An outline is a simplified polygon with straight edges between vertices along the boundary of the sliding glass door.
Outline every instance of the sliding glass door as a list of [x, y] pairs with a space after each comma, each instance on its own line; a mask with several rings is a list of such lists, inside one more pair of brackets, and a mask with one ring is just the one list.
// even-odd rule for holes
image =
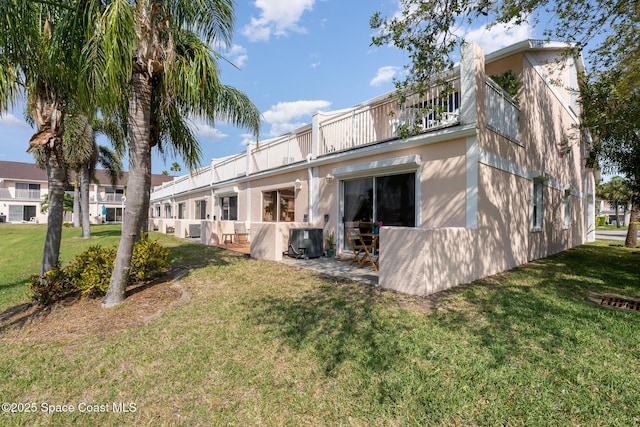
[[[343, 229], [360, 226], [364, 223], [382, 222], [384, 226], [395, 226], [416, 227], [416, 172], [400, 174], [350, 179], [343, 180], [342, 191]], [[345, 239], [345, 248], [347, 244]]]

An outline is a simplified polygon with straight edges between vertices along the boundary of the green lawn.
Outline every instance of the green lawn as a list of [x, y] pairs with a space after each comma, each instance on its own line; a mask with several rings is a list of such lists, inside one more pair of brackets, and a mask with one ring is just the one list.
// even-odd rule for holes
[[[61, 340], [15, 339], [13, 327], [0, 331], [0, 390], [2, 402], [36, 403], [37, 413], [1, 413], [0, 425], [438, 425], [637, 425], [640, 421], [640, 314], [606, 309], [586, 302], [588, 292], [613, 293], [640, 299], [640, 254], [599, 241], [439, 295], [435, 300], [436, 310], [427, 309], [427, 300], [387, 292], [274, 263], [227, 256], [220, 249], [206, 248], [164, 235], [161, 242], [171, 247], [173, 264], [198, 264], [182, 282], [191, 295], [189, 303], [167, 311], [144, 327], [89, 338]], [[0, 305], [5, 308], [24, 301], [24, 276], [39, 266], [38, 241], [43, 239], [44, 229], [20, 228], [28, 237], [17, 238], [15, 228], [0, 227]], [[81, 403], [96, 405], [116, 402], [135, 403], [135, 413], [88, 413], [77, 411]], [[83, 243], [75, 230], [65, 230], [65, 258], [80, 250]], [[117, 241], [113, 227], [95, 228], [91, 244]], [[42, 413], [43, 403], [51, 405], [74, 404], [75, 413]], [[5, 254], [10, 247], [25, 253], [21, 261]], [[9, 260], [13, 266], [7, 274], [4, 269]]]

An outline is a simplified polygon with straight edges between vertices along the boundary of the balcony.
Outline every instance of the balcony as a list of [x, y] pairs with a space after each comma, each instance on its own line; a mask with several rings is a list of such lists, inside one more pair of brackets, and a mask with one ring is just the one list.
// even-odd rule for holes
[[[465, 115], [468, 124], [475, 122], [477, 109], [483, 107], [486, 127], [518, 143], [519, 119], [519, 107], [512, 97], [488, 77], [481, 75], [485, 82], [483, 93], [484, 105], [463, 105], [463, 84], [459, 72], [450, 75], [445, 81], [436, 83], [423, 94], [406, 96], [401, 103], [396, 93], [391, 93], [351, 108], [327, 113], [319, 112], [314, 116], [313, 123], [302, 127], [288, 134], [254, 144], [250, 144], [245, 152], [217, 161], [191, 175], [180, 177], [153, 189], [153, 200], [165, 199], [206, 185], [224, 182], [266, 171], [284, 167], [335, 154], [396, 139], [439, 131], [460, 125]], [[471, 84], [478, 83], [471, 78]]]
[[31, 201], [41, 201], [42, 194], [41, 190], [15, 189], [13, 195], [9, 188], [0, 188], [0, 198], [5, 199], [11, 199]]
[[112, 203], [122, 203], [124, 200], [124, 194], [107, 193], [104, 195], [99, 195], [98, 199], [99, 202]]

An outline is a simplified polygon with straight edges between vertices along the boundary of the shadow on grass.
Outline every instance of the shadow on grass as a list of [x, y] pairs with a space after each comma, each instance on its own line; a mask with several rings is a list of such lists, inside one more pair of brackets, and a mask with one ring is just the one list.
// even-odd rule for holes
[[626, 337], [619, 334], [620, 324], [639, 320], [638, 313], [615, 312], [592, 304], [587, 300], [590, 292], [640, 297], [640, 266], [629, 250], [613, 248], [604, 250], [588, 246], [583, 246], [522, 266], [511, 271], [445, 292], [453, 300], [457, 297], [459, 305], [445, 315], [438, 316], [438, 322], [452, 331], [463, 331], [476, 338], [476, 344], [492, 355], [491, 367], [497, 367], [523, 357], [523, 353], [535, 350], [528, 360], [534, 364], [541, 354], [574, 353], [578, 355], [601, 337], [612, 340], [624, 349]]
[[[250, 302], [252, 315], [250, 321], [267, 328], [268, 332], [279, 336], [291, 349], [309, 351], [321, 360], [325, 375], [329, 376], [343, 364], [349, 362], [356, 362], [369, 371], [384, 372], [398, 363], [398, 355], [402, 354], [406, 344], [401, 341], [411, 327], [409, 323], [404, 323], [395, 316], [392, 320], [385, 312], [385, 307], [382, 301], [384, 292], [371, 286], [343, 279], [335, 280], [333, 284], [325, 284], [292, 297], [273, 296]], [[430, 346], [424, 346], [420, 351], [428, 353]]]
[[[448, 397], [430, 394], [429, 389], [438, 390], [443, 382], [453, 387], [481, 387], [495, 380], [487, 372], [503, 372], [506, 366], [527, 366], [534, 369], [554, 370], [559, 360], [578, 360], [584, 364], [597, 365], [599, 358], [608, 354], [609, 348], [622, 351], [635, 339], [631, 325], [638, 321], [638, 314], [611, 311], [588, 303], [586, 297], [590, 291], [614, 292], [632, 296], [640, 294], [639, 270], [635, 255], [615, 249], [605, 250], [586, 247], [566, 252], [472, 284], [457, 287], [429, 299], [436, 302], [437, 310], [423, 313], [399, 309], [401, 298], [365, 285], [344, 281], [324, 284], [291, 296], [271, 296], [248, 302], [251, 321], [298, 353], [307, 353], [320, 362], [326, 376], [336, 375], [343, 369], [356, 372], [372, 401], [392, 404], [410, 396], [414, 410], [425, 411], [437, 398], [445, 402]], [[464, 371], [475, 383], [466, 383], [464, 378], [433, 378], [443, 373]], [[498, 377], [504, 389], [509, 389], [513, 370], [504, 377]], [[539, 377], [527, 371], [522, 381], [539, 384]], [[604, 348], [607, 353], [599, 353], [591, 348]], [[520, 410], [526, 419], [526, 402]]]
[[91, 237], [120, 237], [122, 233], [120, 228], [116, 229], [111, 228], [107, 229], [98, 228], [96, 229], [92, 229], [91, 232]]

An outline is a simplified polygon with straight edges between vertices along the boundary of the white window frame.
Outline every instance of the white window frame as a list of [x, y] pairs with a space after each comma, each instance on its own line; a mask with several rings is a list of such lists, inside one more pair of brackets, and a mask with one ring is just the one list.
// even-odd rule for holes
[[537, 177], [533, 179], [532, 186], [531, 222], [531, 232], [542, 232], [544, 212], [544, 185], [545, 179], [541, 177]]
[[571, 189], [565, 189], [563, 193], [563, 204], [562, 202], [563, 210], [563, 229], [569, 229], [571, 225], [571, 206], [570, 202], [571, 194]]

